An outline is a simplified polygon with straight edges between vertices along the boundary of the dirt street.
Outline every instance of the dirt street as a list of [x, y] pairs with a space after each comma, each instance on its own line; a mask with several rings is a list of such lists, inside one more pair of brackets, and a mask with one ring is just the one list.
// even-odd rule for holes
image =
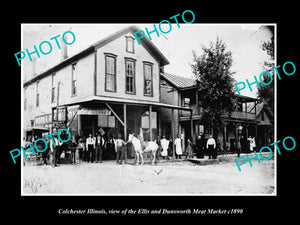
[[248, 163], [241, 167], [243, 171], [239, 172], [235, 164], [232, 160], [228, 162], [222, 161], [219, 163], [211, 165], [196, 165], [188, 161], [159, 163], [155, 165], [147, 164], [138, 166], [129, 164], [118, 165], [113, 161], [106, 161], [102, 163], [84, 163], [72, 165], [73, 164], [64, 164], [59, 167], [53, 168], [49, 165], [45, 166], [27, 166], [23, 167], [23, 194], [39, 194], [37, 195], [51, 194], [96, 195], [103, 195], [107, 194], [111, 195], [136, 194], [154, 195], [201, 194], [227, 194], [231, 195], [240, 194], [274, 194], [275, 181], [274, 180], [274, 159], [266, 161], [261, 161], [260, 165], [256, 160], [251, 168]]

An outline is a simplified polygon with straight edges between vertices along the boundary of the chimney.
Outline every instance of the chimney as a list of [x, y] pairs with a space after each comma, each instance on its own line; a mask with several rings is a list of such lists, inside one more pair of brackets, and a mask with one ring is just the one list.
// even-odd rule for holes
[[32, 58], [32, 76], [34, 77], [36, 74], [36, 61], [37, 59], [34, 55]]
[[[67, 47], [67, 46], [63, 40], [62, 36], [60, 39], [61, 43], [61, 61], [63, 61], [68, 58]], [[64, 36], [65, 41], [67, 42], [67, 36]]]

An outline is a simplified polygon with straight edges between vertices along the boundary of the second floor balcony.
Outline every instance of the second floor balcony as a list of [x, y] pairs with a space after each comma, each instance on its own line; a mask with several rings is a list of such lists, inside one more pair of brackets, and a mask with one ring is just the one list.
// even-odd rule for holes
[[231, 112], [232, 113], [227, 112], [223, 114], [223, 117], [226, 118], [232, 119], [249, 120], [255, 120], [256, 118], [256, 114], [254, 113], [246, 112], [235, 110]]
[[[228, 112], [224, 112], [222, 116], [223, 118], [235, 120], [252, 120], [252, 121], [256, 120], [256, 114], [251, 112], [246, 112], [238, 110], [235, 110], [230, 113]], [[204, 110], [202, 107], [198, 107], [197, 109], [196, 105], [190, 105], [189, 108], [193, 109], [193, 119], [200, 119], [203, 114]], [[190, 112], [186, 111], [180, 111], [179, 114], [180, 119], [182, 120], [190, 118]]]

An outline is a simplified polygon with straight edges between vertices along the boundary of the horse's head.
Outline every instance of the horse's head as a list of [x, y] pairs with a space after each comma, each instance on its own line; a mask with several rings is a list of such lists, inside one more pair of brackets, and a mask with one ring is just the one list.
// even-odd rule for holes
[[127, 142], [132, 142], [133, 136], [134, 138], [134, 133], [130, 134], [129, 133], [128, 140]]

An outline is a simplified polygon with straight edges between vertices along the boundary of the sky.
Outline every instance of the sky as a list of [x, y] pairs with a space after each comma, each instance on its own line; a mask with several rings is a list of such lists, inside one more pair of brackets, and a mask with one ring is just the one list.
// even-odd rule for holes
[[[238, 82], [249, 79], [249, 82], [254, 81], [253, 75], [258, 77], [263, 70], [263, 64], [269, 57], [261, 47], [263, 42], [270, 40], [271, 36], [271, 32], [263, 26], [264, 24], [180, 24], [180, 29], [175, 22], [170, 33], [158, 36], [154, 33], [151, 34], [152, 40], [151, 40], [169, 61], [169, 65], [165, 66], [165, 72], [187, 77], [193, 77], [192, 71], [190, 66], [193, 58], [192, 53], [193, 49], [198, 55], [202, 55], [202, 46], [209, 46], [209, 41], [215, 41], [217, 37], [221, 38], [225, 43], [228, 50], [232, 51], [233, 60], [232, 71], [235, 72], [234, 79]], [[33, 45], [39, 46], [42, 41], [50, 41], [50, 38], [70, 30], [75, 34], [76, 40], [72, 45], [68, 45], [68, 56], [71, 56], [83, 50], [98, 41], [129, 25], [136, 25], [145, 31], [147, 27], [149, 31], [153, 30], [153, 24], [22, 24], [22, 51], [28, 48], [29, 52], [33, 51]], [[46, 70], [60, 62], [60, 51], [52, 40], [53, 50], [49, 55], [40, 55], [36, 63], [36, 72], [38, 74]], [[22, 70], [25, 75], [24, 79], [29, 79], [28, 74], [31, 74], [32, 69], [32, 65], [27, 56], [22, 63]], [[257, 90], [252, 84], [253, 92], [250, 92], [249, 88], [242, 90], [241, 94], [247, 96], [256, 97]], [[161, 27], [166, 31], [168, 28]]]

